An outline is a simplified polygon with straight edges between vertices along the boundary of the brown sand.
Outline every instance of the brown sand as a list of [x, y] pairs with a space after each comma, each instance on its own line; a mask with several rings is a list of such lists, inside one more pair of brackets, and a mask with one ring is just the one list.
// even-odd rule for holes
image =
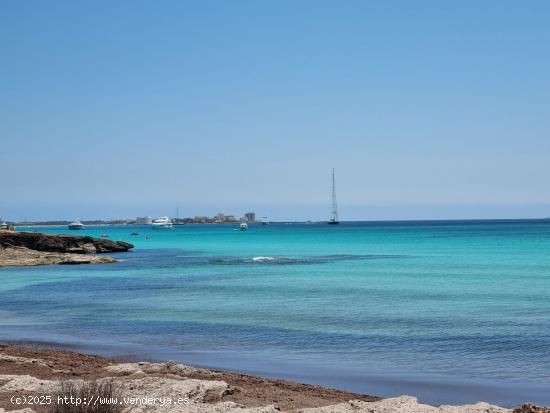
[[[314, 385], [302, 384], [290, 381], [266, 379], [258, 377], [236, 373], [201, 369], [186, 373], [185, 376], [193, 379], [210, 380], [222, 380], [228, 383], [232, 390], [223, 396], [222, 400], [214, 401], [232, 401], [248, 407], [264, 406], [274, 404], [282, 410], [311, 407], [327, 406], [340, 402], [345, 402], [352, 400], [375, 401], [381, 398], [331, 389]], [[23, 347], [0, 344], [0, 374], [31, 375], [40, 379], [93, 379], [117, 375], [104, 367], [116, 365], [117, 361], [102, 357], [87, 355], [65, 350]], [[0, 409], [13, 410], [18, 408], [9, 402], [9, 395], [0, 394]], [[174, 374], [167, 368], [166, 372], [158, 372], [159, 376]], [[13, 359], [19, 357], [24, 359]]]

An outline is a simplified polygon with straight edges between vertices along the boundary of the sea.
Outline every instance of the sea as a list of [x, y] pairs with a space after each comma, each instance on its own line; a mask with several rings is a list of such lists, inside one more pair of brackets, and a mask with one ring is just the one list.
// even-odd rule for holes
[[70, 231], [65, 227], [27, 227], [18, 230], [97, 236], [108, 234], [110, 239], [134, 243], [132, 252], [113, 254], [120, 262], [111, 264], [0, 268], [0, 341], [61, 347], [89, 353], [134, 360], [170, 360], [193, 365], [293, 380], [386, 397], [409, 394], [431, 404], [458, 404], [482, 400], [510, 407], [527, 401], [550, 405], [550, 220], [343, 222], [339, 225], [292, 223], [250, 224], [248, 231], [240, 231], [237, 225], [182, 225], [170, 230], [153, 230], [146, 226], [92, 226], [80, 231]]

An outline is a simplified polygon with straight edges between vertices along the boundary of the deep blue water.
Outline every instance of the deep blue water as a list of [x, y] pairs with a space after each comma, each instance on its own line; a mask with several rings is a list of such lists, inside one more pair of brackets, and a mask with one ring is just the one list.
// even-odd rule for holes
[[[226, 225], [191, 225], [158, 232], [145, 227], [92, 227], [78, 233], [98, 236], [106, 231], [110, 237], [135, 243], [135, 251], [117, 255], [122, 261], [117, 264], [0, 269], [0, 339], [53, 343], [99, 354], [154, 359], [173, 359], [186, 363], [300, 380], [384, 396], [410, 393], [432, 404], [486, 400], [510, 406], [527, 400], [550, 405], [550, 220], [532, 221], [484, 221], [345, 223], [339, 226], [295, 224], [252, 225], [246, 233]], [[62, 228], [32, 228], [43, 232], [69, 232]], [[136, 228], [140, 236], [130, 236]]]

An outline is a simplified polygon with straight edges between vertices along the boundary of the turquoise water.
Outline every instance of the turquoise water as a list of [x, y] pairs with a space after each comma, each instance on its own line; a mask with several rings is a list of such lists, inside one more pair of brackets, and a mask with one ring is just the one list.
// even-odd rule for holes
[[[344, 223], [339, 226], [295, 224], [252, 225], [245, 233], [229, 225], [188, 225], [157, 232], [145, 227], [91, 227], [77, 233], [95, 236], [108, 232], [110, 238], [135, 243], [135, 251], [117, 255], [122, 261], [117, 264], [0, 269], [0, 339], [53, 343], [96, 353], [158, 359], [171, 359], [202, 366], [224, 368], [316, 383], [385, 396], [408, 393], [434, 404], [484, 400], [513, 405], [527, 400], [550, 404], [550, 221], [507, 221]], [[31, 228], [44, 232], [72, 232], [61, 228]], [[130, 236], [135, 229], [140, 236]]]

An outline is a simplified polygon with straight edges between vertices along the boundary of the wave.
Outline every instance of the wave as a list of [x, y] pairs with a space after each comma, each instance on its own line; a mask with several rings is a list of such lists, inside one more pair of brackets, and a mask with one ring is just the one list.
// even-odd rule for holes
[[275, 257], [263, 256], [257, 256], [259, 257], [254, 257], [251, 259], [255, 262], [257, 262], [272, 261], [277, 259]]
[[404, 258], [407, 256], [401, 255], [345, 255], [333, 255], [302, 257], [289, 257], [267, 256], [257, 256], [249, 258], [233, 257], [218, 257], [209, 259], [207, 263], [215, 265], [244, 265], [248, 264], [255, 265], [304, 265], [321, 264], [339, 261], [361, 260], [382, 259], [387, 259]]

